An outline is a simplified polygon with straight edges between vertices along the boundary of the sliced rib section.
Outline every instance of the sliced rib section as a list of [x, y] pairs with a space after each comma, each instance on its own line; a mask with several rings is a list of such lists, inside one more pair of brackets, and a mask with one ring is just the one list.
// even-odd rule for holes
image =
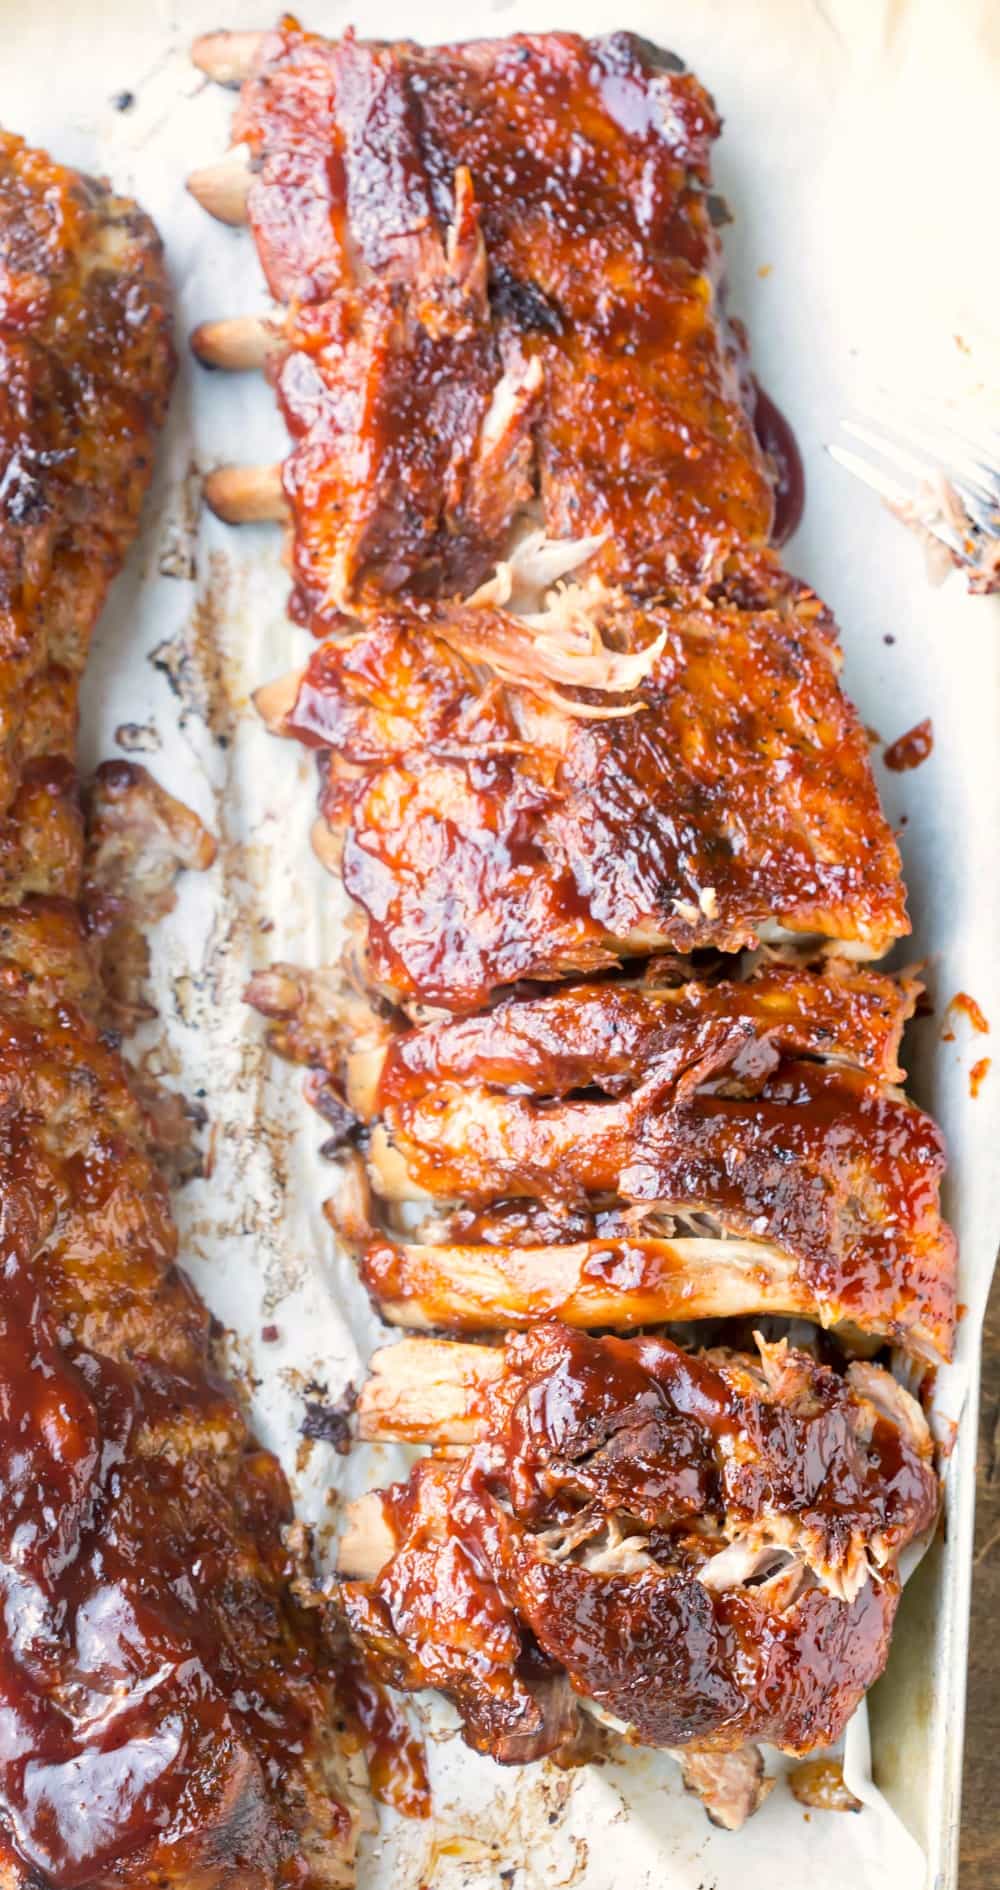
[[351, 639], [323, 644], [299, 676], [257, 698], [273, 729], [319, 748], [324, 850], [367, 920], [367, 974], [387, 994], [471, 1010], [503, 984], [589, 972], [666, 947], [688, 952], [710, 945], [730, 952], [785, 933], [839, 939], [863, 957], [877, 955], [907, 929], [897, 847], [878, 804], [863, 731], [836, 681], [839, 657], [829, 618], [809, 592], [772, 609], [635, 607], [622, 594], [569, 590], [530, 626], [495, 607], [429, 607], [426, 613], [387, 616]]
[[332, 1218], [362, 1257], [362, 1275], [393, 1322], [488, 1331], [555, 1313], [574, 1324], [623, 1326], [770, 1310], [887, 1338], [930, 1360], [950, 1355], [955, 1313], [955, 1243], [938, 1207], [944, 1152], [938, 1128], [899, 1089], [898, 1042], [920, 987], [838, 960], [813, 968], [766, 957], [747, 977], [697, 981], [675, 962], [637, 981], [612, 979], [504, 1001], [475, 1017], [445, 1018], [408, 1031], [377, 1015], [333, 980], [325, 986], [278, 971], [255, 979], [249, 996], [273, 1018], [278, 1048], [314, 1069], [310, 1093], [345, 1141], [362, 1134], [367, 1158]]
[[363, 1435], [428, 1440], [461, 1449], [420, 1463], [408, 1481], [356, 1506], [342, 1553], [345, 1607], [353, 1632], [394, 1685], [442, 1688], [457, 1704], [468, 1743], [510, 1764], [573, 1745], [584, 1703], [647, 1744], [727, 1752], [759, 1737], [795, 1753], [833, 1742], [884, 1662], [898, 1595], [897, 1558], [905, 1544], [932, 1524], [939, 1499], [927, 1427], [918, 1405], [880, 1368], [854, 1364], [843, 1377], [786, 1344], [758, 1342], [757, 1355], [684, 1352], [663, 1339], [591, 1339], [550, 1323], [495, 1349], [412, 1340], [376, 1355], [360, 1408]]

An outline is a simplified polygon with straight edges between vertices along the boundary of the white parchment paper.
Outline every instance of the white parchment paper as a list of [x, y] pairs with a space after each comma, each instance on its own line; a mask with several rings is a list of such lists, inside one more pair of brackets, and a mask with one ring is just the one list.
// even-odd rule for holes
[[[626, 25], [678, 50], [714, 92], [727, 120], [716, 175], [737, 219], [727, 235], [732, 307], [749, 321], [756, 372], [794, 424], [805, 457], [809, 500], [788, 560], [833, 604], [844, 631], [847, 689], [885, 743], [930, 714], [934, 753], [918, 772], [879, 780], [901, 835], [915, 935], [904, 957], [926, 959], [936, 1014], [912, 1027], [907, 1047], [915, 1095], [943, 1121], [953, 1156], [945, 1203], [961, 1239], [963, 1319], [955, 1365], [939, 1379], [939, 1413], [955, 1420], [974, 1381], [978, 1328], [1000, 1230], [1000, 963], [998, 948], [1000, 605], [967, 599], [957, 578], [929, 589], [920, 547], [823, 453], [872, 386], [994, 400], [999, 349], [988, 328], [1000, 300], [991, 212], [1000, 62], [1000, 13], [986, 0], [635, 0], [625, 14], [604, 0], [481, 0], [465, 10], [374, 0], [363, 11], [318, 0], [306, 25], [432, 39], [563, 26], [590, 33]], [[101, 628], [87, 689], [84, 736], [88, 759], [131, 751], [211, 821], [223, 844], [213, 873], [190, 881], [155, 944], [161, 1021], [148, 1052], [168, 1078], [203, 1101], [209, 1117], [210, 1173], [178, 1197], [186, 1264], [232, 1337], [230, 1354], [264, 1438], [277, 1449], [327, 1553], [339, 1498], [397, 1472], [398, 1454], [370, 1447], [345, 1458], [300, 1436], [306, 1401], [357, 1383], [380, 1327], [320, 1212], [333, 1172], [316, 1155], [322, 1127], [300, 1099], [300, 1076], [264, 1054], [259, 1022], [240, 1001], [249, 970], [276, 957], [314, 965], [337, 955], [343, 896], [311, 857], [314, 769], [305, 752], [265, 736], [248, 700], [253, 687], [301, 660], [310, 640], [287, 622], [275, 531], [231, 532], [198, 513], [198, 476], [215, 462], [278, 458], [284, 437], [260, 378], [209, 376], [188, 361], [182, 341], [193, 322], [265, 306], [250, 238], [209, 221], [182, 189], [185, 171], [222, 155], [233, 99], [200, 81], [185, 53], [195, 31], [271, 23], [224, 0], [37, 0], [32, 10], [0, 0], [5, 36], [0, 92], [1, 121], [136, 193], [163, 231], [177, 294], [181, 375], [146, 529]], [[649, 1753], [566, 1776], [545, 1765], [507, 1773], [465, 1751], [443, 1706], [425, 1712], [436, 1818], [424, 1826], [387, 1816], [361, 1858], [362, 1890], [555, 1890], [771, 1890], [775, 1876], [819, 1890], [885, 1890], [949, 1882], [961, 1735], [974, 1427], [966, 1416], [948, 1474], [948, 1529], [906, 1590], [889, 1671], [872, 1700], [874, 1786], [863, 1714], [849, 1734], [849, 1774], [868, 1802], [862, 1815], [806, 1814], [782, 1788], [739, 1837], [712, 1830], [668, 1760]], [[966, 990], [993, 1024], [983, 1037], [959, 1014], [943, 1043], [947, 999]], [[993, 1050], [996, 1063], [973, 1101], [968, 1069]]]

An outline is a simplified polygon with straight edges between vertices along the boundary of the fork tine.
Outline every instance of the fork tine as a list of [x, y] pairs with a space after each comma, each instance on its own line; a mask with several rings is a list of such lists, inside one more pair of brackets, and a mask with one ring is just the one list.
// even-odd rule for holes
[[942, 432], [947, 433], [968, 461], [979, 465], [981, 471], [994, 480], [998, 478], [996, 469], [1000, 462], [1000, 416], [978, 425], [968, 410], [953, 418], [941, 411], [931, 398], [925, 395], [916, 395], [910, 402], [910, 410], [927, 433], [931, 432], [939, 438]]
[[[991, 464], [978, 456], [978, 450], [954, 423], [939, 415], [922, 422], [917, 414], [916, 423], [894, 410], [890, 416], [886, 409], [876, 423], [930, 454], [936, 467], [949, 471], [953, 468], [971, 490], [987, 504], [995, 507], [1000, 501], [1000, 477]], [[993, 443], [992, 454], [1000, 459], [1000, 438]]]
[[[834, 461], [883, 498], [892, 507], [906, 512], [913, 507], [913, 494], [907, 488], [862, 457], [836, 445], [828, 445], [826, 450]], [[958, 557], [963, 558], [966, 550], [957, 534], [942, 521], [932, 520], [923, 527]]]
[[898, 444], [877, 427], [847, 419], [841, 422], [842, 430], [853, 438], [872, 448], [893, 467], [919, 481], [924, 482], [932, 478], [940, 461], [935, 462], [930, 456], [921, 458], [906, 447]]
[[[904, 472], [922, 484], [931, 484], [942, 475], [961, 503], [970, 519], [984, 531], [996, 532], [1000, 507], [1000, 492], [994, 493], [981, 481], [969, 478], [956, 464], [948, 462], [947, 454], [939, 443], [936, 453], [927, 448], [924, 458], [900, 444], [880, 427], [846, 420], [842, 424], [844, 432], [872, 448], [895, 469]], [[893, 429], [902, 439], [923, 442], [918, 431], [894, 420]]]
[[838, 464], [876, 492], [891, 505], [904, 505], [910, 503], [912, 495], [898, 482], [860, 456], [840, 446], [831, 444], [826, 449], [831, 458]]

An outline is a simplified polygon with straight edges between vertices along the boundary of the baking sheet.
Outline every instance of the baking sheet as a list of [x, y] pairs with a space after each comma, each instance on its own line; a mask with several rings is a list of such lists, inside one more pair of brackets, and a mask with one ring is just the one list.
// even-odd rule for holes
[[[936, 1013], [908, 1036], [914, 1093], [943, 1122], [953, 1154], [945, 1206], [962, 1239], [964, 1319], [955, 1366], [939, 1381], [939, 1414], [953, 1421], [974, 1389], [977, 1334], [1000, 1228], [1000, 1051], [975, 1102], [967, 1073], [1000, 1034], [998, 911], [1000, 604], [966, 598], [958, 579], [929, 589], [920, 548], [822, 450], [873, 384], [993, 399], [998, 349], [985, 324], [1000, 301], [996, 250], [981, 207], [995, 158], [1000, 16], [986, 1], [800, 0], [634, 0], [626, 19], [604, 0], [481, 0], [460, 17], [435, 0], [419, 13], [390, 0], [356, 11], [319, 0], [305, 22], [319, 30], [434, 38], [566, 26], [590, 33], [625, 24], [679, 50], [715, 93], [727, 120], [716, 175], [737, 219], [726, 235], [733, 308], [749, 321], [755, 370], [793, 422], [805, 457], [809, 501], [788, 561], [832, 603], [844, 631], [847, 689], [885, 742], [930, 713], [935, 751], [919, 772], [879, 779], [901, 836], [915, 933], [907, 957], [926, 957]], [[152, 1064], [207, 1108], [212, 1172], [177, 1198], [187, 1265], [231, 1336], [230, 1358], [328, 1556], [338, 1499], [396, 1471], [398, 1454], [371, 1447], [345, 1458], [300, 1434], [306, 1406], [357, 1382], [380, 1327], [320, 1212], [333, 1172], [316, 1155], [322, 1127], [300, 1099], [300, 1076], [264, 1054], [259, 1022], [240, 1002], [249, 969], [278, 957], [313, 966], [337, 954], [343, 897], [309, 854], [314, 772], [305, 751], [268, 739], [252, 714], [250, 689], [300, 660], [309, 639], [286, 621], [276, 533], [264, 528], [232, 533], [198, 512], [198, 474], [220, 460], [278, 458], [284, 437], [261, 380], [205, 375], [182, 352], [182, 372], [145, 532], [102, 625], [86, 690], [84, 737], [88, 758], [132, 752], [211, 821], [223, 844], [213, 873], [188, 882], [155, 944], [160, 1021], [145, 1047]], [[564, 1884], [587, 1890], [770, 1890], [775, 1866], [816, 1890], [881, 1890], [951, 1883], [960, 1758], [975, 1427], [969, 1407], [949, 1466], [947, 1531], [907, 1587], [889, 1671], [873, 1697], [873, 1785], [863, 1714], [850, 1729], [849, 1772], [869, 1804], [861, 1816], [811, 1815], [780, 1790], [739, 1837], [712, 1830], [668, 1759], [648, 1754], [566, 1775], [544, 1765], [506, 1773], [462, 1748], [446, 1707], [424, 1708], [436, 1812], [432, 1825], [384, 1816], [361, 1861], [362, 1890], [534, 1890]], [[162, 229], [177, 292], [179, 341], [195, 321], [265, 306], [249, 237], [208, 221], [181, 188], [185, 170], [222, 154], [233, 101], [194, 74], [185, 50], [196, 30], [270, 23], [230, 1], [36, 0], [32, 13], [0, 0], [8, 50], [0, 76], [0, 120], [137, 194]], [[957, 1017], [953, 1042], [941, 1042], [946, 1001], [967, 990], [994, 1024], [988, 1039]]]

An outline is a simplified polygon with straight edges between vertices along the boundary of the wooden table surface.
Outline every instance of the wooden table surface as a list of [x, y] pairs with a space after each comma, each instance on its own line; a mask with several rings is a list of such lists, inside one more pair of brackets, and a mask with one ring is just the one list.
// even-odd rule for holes
[[985, 1327], [977, 1479], [977, 1498], [965, 1748], [959, 1890], [1000, 1890], [1000, 1273], [995, 1281]]

